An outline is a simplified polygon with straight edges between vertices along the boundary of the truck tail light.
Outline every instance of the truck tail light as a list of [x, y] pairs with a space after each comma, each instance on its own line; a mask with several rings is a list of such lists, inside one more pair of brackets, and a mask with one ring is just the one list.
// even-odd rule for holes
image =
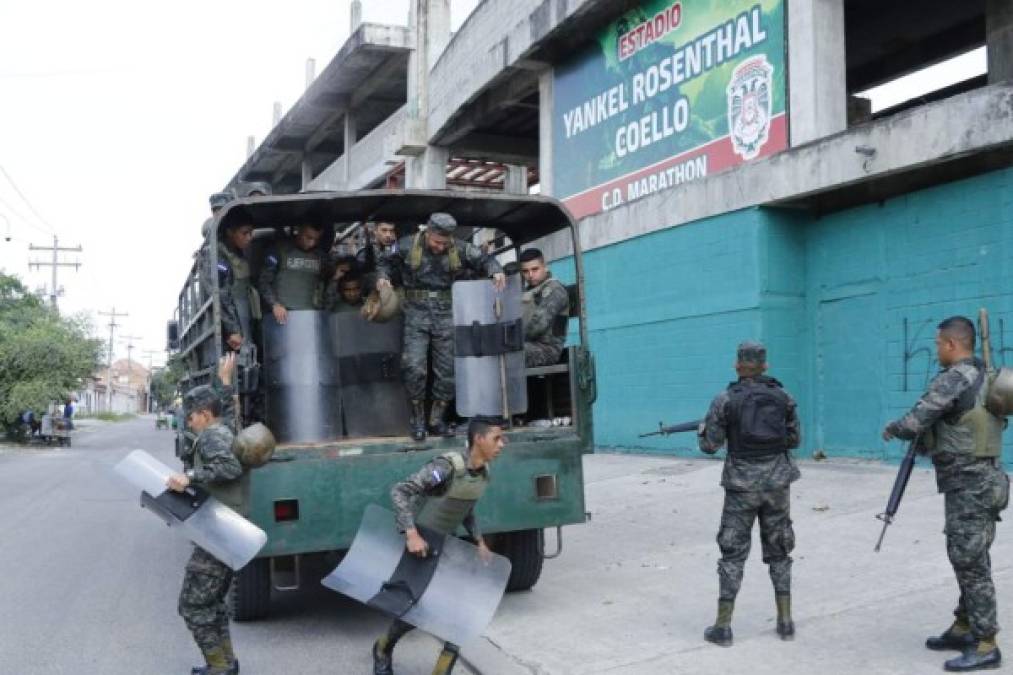
[[286, 500], [279, 500], [274, 502], [274, 517], [276, 522], [282, 522], [298, 520], [299, 516], [299, 504], [297, 499], [288, 499]]

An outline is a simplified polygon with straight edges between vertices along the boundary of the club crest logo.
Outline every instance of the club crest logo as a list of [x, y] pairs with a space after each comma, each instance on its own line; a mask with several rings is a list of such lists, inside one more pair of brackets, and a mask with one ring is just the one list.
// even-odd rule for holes
[[771, 93], [774, 68], [767, 60], [765, 54], [747, 60], [738, 65], [733, 72], [727, 90], [727, 106], [730, 136], [735, 153], [747, 160], [757, 157], [769, 138], [772, 104]]

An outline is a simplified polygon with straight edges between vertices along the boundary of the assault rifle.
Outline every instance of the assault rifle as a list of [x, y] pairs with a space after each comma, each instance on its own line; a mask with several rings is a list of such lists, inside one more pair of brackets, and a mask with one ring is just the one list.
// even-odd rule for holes
[[638, 436], [641, 438], [653, 436], [666, 436], [670, 434], [691, 431], [696, 431], [702, 421], [698, 419], [693, 421], [683, 423], [669, 426], [665, 426], [662, 422], [659, 422], [659, 427], [658, 431], [641, 434]]
[[910, 444], [907, 452], [901, 463], [884, 512], [875, 516], [884, 523], [882, 530], [876, 545], [874, 551], [879, 552], [888, 527], [893, 522], [914, 467], [919, 439], [917, 436]]

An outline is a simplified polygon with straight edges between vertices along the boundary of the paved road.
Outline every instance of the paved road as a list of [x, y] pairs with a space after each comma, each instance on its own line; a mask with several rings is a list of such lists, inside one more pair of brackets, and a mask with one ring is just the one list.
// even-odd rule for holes
[[[942, 539], [942, 502], [928, 468], [917, 468], [882, 554], [871, 552], [880, 525], [873, 517], [883, 507], [896, 467], [853, 461], [803, 462], [803, 478], [793, 489], [792, 509], [799, 543], [795, 555], [795, 612], [799, 638], [788, 644], [775, 638], [773, 597], [756, 538], [734, 619], [735, 645], [727, 650], [705, 643], [700, 636], [715, 612], [717, 546], [714, 541], [721, 506], [720, 461], [677, 457], [598, 454], [585, 458], [587, 504], [594, 516], [589, 524], [566, 528], [563, 556], [547, 562], [542, 578], [533, 591], [508, 595], [484, 638], [465, 648], [465, 655], [485, 675], [687, 674], [706, 673], [785, 675], [941, 672], [942, 655], [923, 649], [924, 637], [947, 626], [956, 591]], [[142, 447], [171, 462], [170, 432], [156, 432], [149, 417], [81, 431], [70, 450], [0, 451], [0, 674], [184, 674], [199, 657], [174, 609], [188, 548], [120, 490], [109, 468], [132, 448]], [[235, 626], [234, 634], [245, 674], [370, 673], [369, 645], [385, 623], [380, 616], [323, 589], [275, 598], [277, 610], [269, 621]], [[1007, 520], [999, 525], [993, 556], [1001, 625], [1013, 627], [1013, 534]], [[439, 647], [432, 638], [416, 632], [398, 648], [398, 675], [428, 674]], [[1010, 647], [1004, 631], [999, 645]]]
[[[153, 418], [144, 417], [128, 422], [83, 427], [75, 437], [72, 449], [0, 450], [0, 673], [24, 675], [152, 675], [189, 673], [200, 657], [175, 609], [189, 546], [138, 506], [136, 498], [125, 494], [110, 468], [133, 448], [144, 448], [167, 463], [172, 461], [171, 431], [155, 431]], [[384, 624], [382, 617], [325, 589], [278, 598], [278, 611], [270, 621], [235, 626], [234, 637], [245, 674], [315, 673], [338, 674], [372, 672], [368, 649]], [[398, 650], [399, 674], [429, 674], [439, 648], [435, 640], [422, 634], [408, 636]]]

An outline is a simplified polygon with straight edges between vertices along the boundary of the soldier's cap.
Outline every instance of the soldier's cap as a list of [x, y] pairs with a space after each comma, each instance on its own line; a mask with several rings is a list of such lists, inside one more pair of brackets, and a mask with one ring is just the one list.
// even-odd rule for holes
[[216, 210], [223, 207], [235, 198], [234, 194], [231, 192], [218, 192], [209, 196], [209, 205], [212, 210]]
[[457, 223], [453, 216], [447, 213], [441, 212], [436, 212], [431, 214], [427, 222], [427, 226], [441, 233], [450, 234], [456, 229]]
[[740, 363], [748, 363], [761, 365], [766, 363], [766, 348], [762, 343], [755, 341], [744, 341], [737, 346], [737, 361]]
[[211, 408], [218, 397], [210, 385], [198, 385], [189, 390], [185, 395], [183, 401], [184, 409], [187, 413], [202, 410], [206, 410]]

